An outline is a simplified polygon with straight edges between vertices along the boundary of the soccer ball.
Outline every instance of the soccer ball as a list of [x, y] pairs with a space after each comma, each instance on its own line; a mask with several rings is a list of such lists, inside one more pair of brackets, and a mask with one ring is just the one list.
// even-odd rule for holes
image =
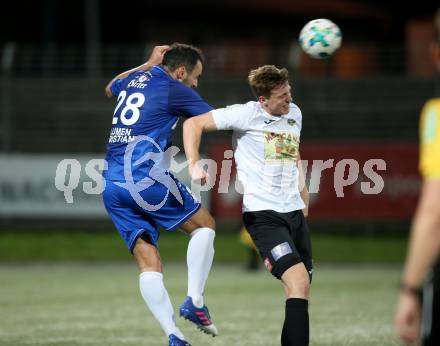
[[313, 58], [322, 59], [329, 57], [340, 47], [342, 40], [342, 33], [338, 26], [330, 20], [321, 18], [323, 19], [316, 19], [309, 22], [304, 26], [299, 35], [299, 43], [304, 52]]

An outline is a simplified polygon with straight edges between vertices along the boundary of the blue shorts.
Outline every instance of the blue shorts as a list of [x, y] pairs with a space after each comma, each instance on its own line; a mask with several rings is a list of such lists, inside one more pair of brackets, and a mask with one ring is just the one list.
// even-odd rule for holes
[[141, 191], [133, 190], [130, 191], [123, 183], [107, 180], [103, 194], [104, 205], [114, 224], [130, 251], [132, 252], [136, 241], [138, 237], [144, 234], [148, 235], [152, 244], [156, 246], [159, 236], [159, 227], [163, 227], [167, 231], [175, 230], [180, 225], [186, 221], [200, 209], [201, 205], [191, 193], [188, 187], [178, 181], [171, 173], [166, 173], [170, 176], [171, 188], [157, 182]]

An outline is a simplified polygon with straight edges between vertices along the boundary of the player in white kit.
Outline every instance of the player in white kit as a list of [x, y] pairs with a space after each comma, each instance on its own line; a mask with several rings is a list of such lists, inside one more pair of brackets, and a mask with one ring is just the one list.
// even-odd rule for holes
[[250, 72], [248, 78], [252, 90], [258, 100], [210, 111], [204, 115], [187, 120], [184, 124], [184, 144], [192, 179], [204, 181], [209, 178], [206, 172], [198, 165], [201, 136], [203, 131], [222, 130], [233, 130], [233, 145], [238, 177], [243, 187], [243, 218], [244, 224], [255, 243], [267, 268], [274, 276], [282, 281], [286, 295], [286, 304], [285, 319], [281, 336], [281, 345], [286, 346], [300, 346], [309, 344], [309, 327], [308, 304], [310, 283], [313, 269], [310, 237], [304, 215], [307, 211], [308, 199], [308, 192], [303, 181], [299, 149], [302, 115], [299, 107], [292, 102], [291, 90], [287, 69], [279, 69], [271, 65], [266, 65]]

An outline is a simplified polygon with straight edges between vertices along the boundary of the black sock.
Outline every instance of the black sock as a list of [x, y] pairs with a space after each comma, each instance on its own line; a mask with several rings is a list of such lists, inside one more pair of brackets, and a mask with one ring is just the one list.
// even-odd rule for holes
[[305, 346], [309, 345], [309, 325], [308, 304], [308, 300], [297, 298], [290, 298], [286, 300], [285, 319], [282, 332], [281, 341], [282, 346]]

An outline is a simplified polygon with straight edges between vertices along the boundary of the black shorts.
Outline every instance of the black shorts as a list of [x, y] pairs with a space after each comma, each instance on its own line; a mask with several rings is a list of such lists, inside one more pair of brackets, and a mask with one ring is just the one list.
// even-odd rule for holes
[[423, 342], [423, 346], [431, 346], [440, 345], [440, 269], [440, 259], [439, 259], [430, 274], [427, 281], [424, 286], [423, 291], [422, 332]]
[[281, 213], [270, 210], [262, 210], [264, 211], [246, 212], [243, 215], [244, 225], [252, 238], [263, 260], [266, 267], [276, 278], [280, 279], [284, 272], [291, 267], [301, 262], [305, 265], [311, 279], [313, 269], [311, 243], [307, 223], [301, 210], [285, 213]]

